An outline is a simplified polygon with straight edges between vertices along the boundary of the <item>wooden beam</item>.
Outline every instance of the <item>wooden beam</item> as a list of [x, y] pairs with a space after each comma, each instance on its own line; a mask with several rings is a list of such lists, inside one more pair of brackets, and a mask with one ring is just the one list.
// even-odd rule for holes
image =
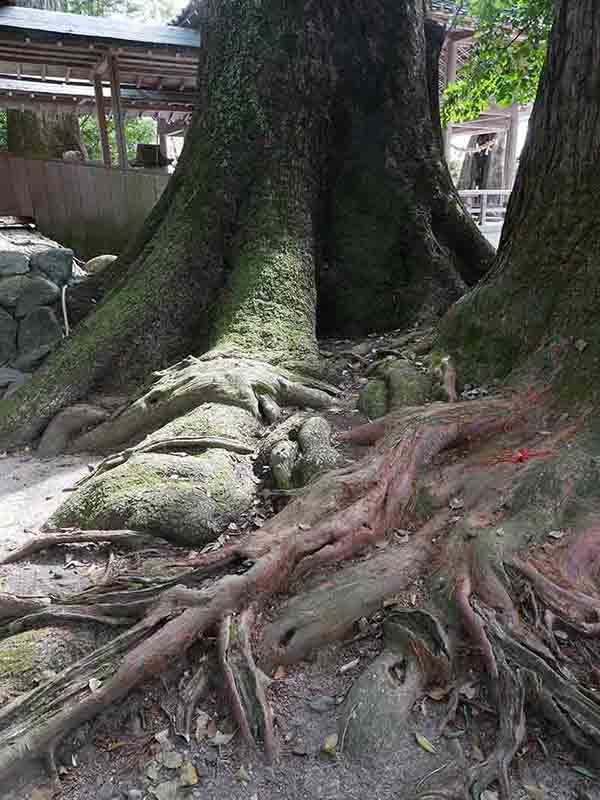
[[107, 166], [111, 167], [111, 153], [107, 127], [105, 106], [102, 83], [100, 76], [96, 73], [94, 76], [94, 87], [97, 117], [98, 121], [101, 145], [103, 163]]
[[119, 165], [123, 170], [127, 169], [127, 153], [124, 126], [124, 119], [122, 109], [120, 93], [120, 77], [118, 61], [116, 56], [111, 55], [109, 61], [112, 109], [115, 122], [115, 130], [117, 145]]

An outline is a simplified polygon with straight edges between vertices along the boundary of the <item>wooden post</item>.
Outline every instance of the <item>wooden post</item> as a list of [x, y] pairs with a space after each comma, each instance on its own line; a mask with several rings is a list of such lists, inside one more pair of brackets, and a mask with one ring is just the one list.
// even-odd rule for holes
[[159, 117], [157, 123], [157, 130], [159, 138], [159, 142], [160, 150], [161, 154], [166, 158], [168, 158], [168, 145], [167, 138], [168, 140], [167, 130], [168, 126], [167, 122], [163, 118]]
[[113, 114], [115, 122], [115, 130], [117, 145], [119, 165], [122, 169], [127, 169], [127, 152], [124, 128], [124, 116], [122, 110], [120, 94], [120, 78], [118, 62], [116, 56], [111, 55], [109, 59], [109, 68], [111, 91], [111, 98]]
[[484, 190], [480, 196], [480, 217], [479, 224], [480, 228], [484, 228], [487, 212], [487, 206], [488, 196]]
[[510, 109], [510, 117], [506, 135], [506, 143], [504, 169], [504, 180], [505, 188], [512, 189], [516, 173], [517, 149], [517, 145], [519, 122], [519, 108], [518, 104], [513, 104]]
[[[450, 83], [456, 80], [457, 68], [457, 45], [455, 39], [449, 38], [446, 47], [446, 86]], [[451, 142], [453, 130], [453, 126], [449, 122], [445, 127], [443, 136], [444, 146], [444, 151], [447, 161], [450, 162], [451, 150]]]
[[104, 165], [110, 167], [112, 162], [111, 159], [111, 153], [106, 120], [105, 106], [101, 76], [94, 74], [94, 85], [96, 109], [100, 136], [102, 155]]

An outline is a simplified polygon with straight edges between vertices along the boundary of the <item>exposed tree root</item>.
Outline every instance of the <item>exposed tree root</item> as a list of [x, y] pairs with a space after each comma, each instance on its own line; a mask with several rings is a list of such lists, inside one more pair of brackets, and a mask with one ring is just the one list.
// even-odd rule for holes
[[37, 553], [50, 549], [57, 546], [75, 544], [90, 544], [107, 543], [126, 548], [144, 547], [158, 542], [156, 538], [134, 531], [92, 531], [70, 530], [51, 533], [46, 533], [33, 539], [1, 560], [0, 564], [9, 564], [17, 562]]
[[[448, 483], [431, 495], [441, 505], [424, 526], [400, 543], [391, 532], [413, 518], [420, 477], [443, 452], [451, 447], [482, 448], [484, 441], [525, 424], [532, 396], [405, 409], [349, 434], [356, 441], [377, 442], [360, 463], [322, 475], [264, 527], [219, 550], [179, 563], [185, 569], [163, 582], [129, 575], [52, 605], [47, 599], [8, 601], [3, 617], [10, 630], [22, 630], [42, 619], [93, 619], [111, 625], [136, 623], [110, 643], [0, 712], [0, 781], [26, 757], [50, 755], [64, 736], [147, 679], [161, 674], [166, 665], [216, 629], [219, 633], [219, 662], [234, 715], [246, 742], [261, 742], [271, 759], [278, 752], [266, 692], [268, 680], [254, 661], [251, 642], [262, 605], [272, 596], [297, 586], [304, 575], [314, 573], [314, 588], [288, 601], [280, 618], [266, 626], [259, 647], [263, 669], [296, 661], [323, 645], [347, 636], [356, 620], [375, 612], [384, 598], [406, 589], [418, 575], [432, 571], [442, 589], [434, 594], [432, 614], [417, 610], [394, 614], [396, 647], [404, 652], [393, 675], [382, 661], [381, 680], [402, 683], [403, 700], [395, 711], [399, 720], [427, 684], [447, 685], [452, 667], [454, 644], [444, 633], [448, 601], [454, 602], [465, 634], [483, 658], [490, 699], [500, 712], [496, 748], [468, 776], [466, 791], [473, 797], [498, 780], [502, 800], [511, 797], [508, 769], [525, 733], [524, 701], [533, 700], [541, 711], [564, 729], [569, 739], [593, 758], [600, 740], [600, 705], [563, 664], [544, 610], [579, 632], [595, 636], [600, 617], [598, 600], [572, 587], [568, 577], [576, 574], [589, 582], [597, 570], [595, 529], [590, 528], [566, 551], [561, 576], [545, 577], [542, 564], [519, 555], [523, 545], [495, 533], [499, 511], [479, 509], [480, 495], [474, 491], [459, 525], [446, 504], [460, 470], [448, 465]], [[177, 716], [178, 732], [189, 738], [194, 708], [208, 685], [207, 663], [202, 660], [187, 688]], [[319, 583], [320, 571], [334, 562], [353, 557], [388, 535], [392, 540], [386, 550]], [[491, 460], [492, 474], [504, 475], [505, 490], [534, 466]], [[516, 596], [513, 581], [525, 583], [535, 610], [533, 624]], [[226, 574], [208, 584], [203, 583], [241, 561], [254, 564], [242, 574]], [[348, 747], [354, 739], [356, 727], [348, 722], [343, 733]], [[68, 687], [68, 702], [58, 705], [58, 693]], [[510, 532], [510, 519], [504, 518], [502, 526]], [[576, 564], [587, 557], [588, 570]], [[91, 692], [89, 678], [100, 680]]]
[[201, 659], [192, 677], [185, 688], [181, 693], [177, 708], [176, 717], [177, 722], [176, 733], [183, 736], [189, 743], [192, 729], [193, 716], [200, 700], [207, 691], [210, 684], [208, 659], [205, 654]]
[[[96, 608], [112, 609], [125, 599], [125, 610], [139, 614], [145, 604], [147, 616], [133, 628], [116, 638], [106, 652], [111, 654], [111, 667], [102, 655], [94, 676], [103, 682], [90, 696], [80, 690], [73, 702], [61, 705], [58, 714], [43, 687], [32, 694], [44, 708], [42, 716], [31, 703], [22, 702], [17, 720], [4, 714], [4, 754], [0, 763], [0, 780], [17, 767], [25, 754], [42, 756], [53, 748], [69, 731], [126, 695], [134, 686], [160, 673], [171, 657], [179, 656], [211, 628], [255, 603], [262, 604], [272, 595], [285, 589], [294, 575], [327, 564], [342, 551], [347, 558], [384, 536], [389, 529], [400, 523], [414, 493], [417, 473], [440, 451], [453, 444], [504, 429], [515, 421], [515, 403], [501, 400], [475, 404], [412, 409], [390, 420], [386, 440], [373, 457], [367, 457], [355, 470], [343, 469], [317, 480], [307, 492], [238, 548], [257, 563], [243, 575], [230, 575], [199, 591], [173, 587], [169, 591], [153, 589], [111, 594], [102, 586], [103, 603], [96, 603]], [[260, 696], [260, 683], [253, 668], [247, 638], [240, 640], [247, 674], [252, 675], [255, 693]], [[71, 681], [64, 673], [46, 688], [52, 698], [56, 681]], [[91, 677], [87, 662], [70, 669], [86, 671], [87, 681]], [[115, 652], [123, 653], [119, 666], [112, 666]], [[271, 735], [265, 727], [261, 733], [267, 743]], [[158, 597], [157, 611], [151, 610]], [[239, 695], [239, 682], [234, 681]]]
[[75, 490], [91, 479], [127, 462], [134, 454], [154, 452], [168, 452], [174, 450], [185, 453], [213, 448], [220, 448], [231, 452], [248, 455], [253, 452], [253, 448], [243, 443], [221, 437], [179, 437], [160, 440], [153, 440], [142, 442], [136, 446], [114, 454], [102, 460], [90, 474], [83, 477], [73, 486]]
[[273, 402], [278, 406], [297, 406], [313, 408], [329, 407], [337, 391], [332, 387], [311, 379], [304, 379], [264, 362], [216, 356], [210, 360], [202, 360], [191, 356], [182, 362], [156, 375], [157, 380], [150, 390], [118, 415], [74, 440], [69, 449], [73, 451], [105, 451], [159, 429], [170, 421], [203, 404], [233, 404], [248, 411], [256, 418], [260, 418], [262, 409], [267, 407], [269, 416], [277, 415]]
[[273, 728], [273, 719], [271, 709], [266, 696], [266, 689], [271, 681], [257, 667], [253, 658], [250, 637], [251, 631], [255, 618], [255, 611], [251, 607], [246, 609], [237, 617], [229, 615], [222, 620], [219, 633], [219, 657], [225, 680], [225, 686], [229, 696], [234, 716], [247, 743], [252, 746], [259, 742], [263, 743], [266, 756], [271, 762], [275, 758], [277, 750]]

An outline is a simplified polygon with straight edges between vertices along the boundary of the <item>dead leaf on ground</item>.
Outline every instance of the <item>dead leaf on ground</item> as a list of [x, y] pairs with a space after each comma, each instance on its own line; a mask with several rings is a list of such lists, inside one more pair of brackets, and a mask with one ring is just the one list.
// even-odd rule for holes
[[195, 735], [197, 743], [200, 743], [209, 736], [208, 727], [211, 720], [210, 715], [200, 709], [197, 714]]
[[544, 800], [545, 796], [545, 792], [544, 788], [538, 785], [528, 784], [524, 784], [523, 786], [528, 796], [532, 800]]
[[236, 780], [241, 783], [250, 783], [250, 776], [246, 768], [242, 765], [237, 771], [235, 775]]
[[211, 745], [217, 747], [226, 745], [230, 743], [236, 734], [235, 730], [233, 733], [224, 733], [217, 729], [217, 730], [213, 737], [208, 740]]
[[89, 688], [93, 692], [97, 692], [101, 686], [103, 682], [96, 678], [91, 678], [88, 683]]
[[335, 753], [337, 749], [338, 739], [338, 734], [331, 734], [325, 738], [322, 748], [323, 752], [331, 755]]
[[198, 785], [199, 779], [197, 771], [193, 764], [189, 761], [185, 761], [180, 772], [181, 784], [185, 787]]
[[424, 750], [429, 753], [433, 754], [437, 753], [437, 750], [433, 744], [423, 735], [419, 733], [415, 733], [415, 738], [419, 746]]
[[448, 686], [444, 687], [440, 686], [431, 689], [427, 694], [429, 698], [435, 701], [440, 701], [444, 699], [449, 695], [452, 690], [453, 686]]

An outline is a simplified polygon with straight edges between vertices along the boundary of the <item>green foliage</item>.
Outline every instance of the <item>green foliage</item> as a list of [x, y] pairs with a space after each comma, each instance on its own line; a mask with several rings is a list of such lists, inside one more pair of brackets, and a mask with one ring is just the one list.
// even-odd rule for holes
[[457, 80], [447, 87], [442, 104], [442, 118], [444, 123], [472, 119], [492, 103], [502, 106], [529, 102], [534, 99], [545, 56], [547, 36], [552, 22], [552, 0], [514, 0], [507, 2], [500, 0], [469, 0], [468, 12], [478, 20], [474, 38], [475, 42], [469, 53], [468, 61], [461, 69]]
[[[156, 122], [150, 118], [125, 119], [125, 134], [127, 145], [127, 152], [128, 160], [133, 160], [136, 155], [136, 144], [141, 143], [151, 144], [157, 142]], [[80, 127], [83, 140], [87, 149], [89, 160], [101, 160], [102, 158], [99, 129], [95, 115], [80, 117]], [[113, 163], [117, 163], [117, 151], [114, 119], [112, 115], [107, 121], [107, 125], [111, 147]]]
[[167, 22], [173, 19], [184, 4], [182, 0], [17, 0], [17, 5], [28, 7], [94, 16], [126, 15], [142, 22]]

